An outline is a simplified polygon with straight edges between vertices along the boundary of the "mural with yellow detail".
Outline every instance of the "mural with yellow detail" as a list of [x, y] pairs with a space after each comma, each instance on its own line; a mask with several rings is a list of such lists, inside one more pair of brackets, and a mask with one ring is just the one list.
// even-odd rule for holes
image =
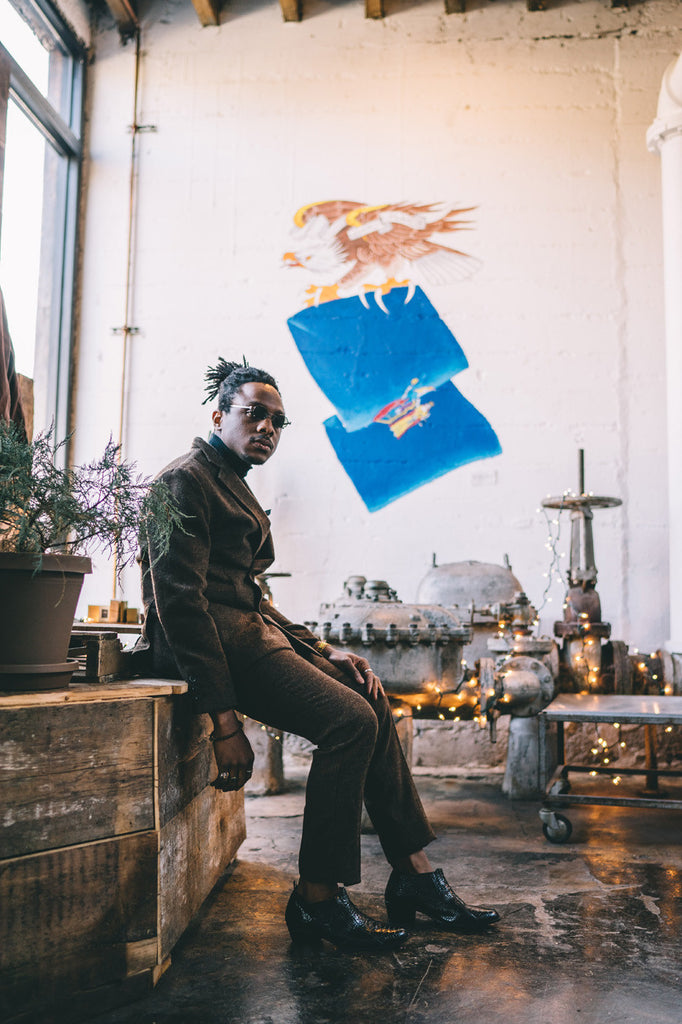
[[292, 243], [283, 258], [284, 266], [306, 271], [312, 279], [305, 292], [303, 308], [287, 320], [289, 330], [310, 372], [338, 412], [323, 423], [335, 452], [369, 511], [375, 511], [439, 476], [473, 460], [497, 455], [502, 449], [488, 420], [452, 385], [451, 378], [469, 365], [452, 331], [438, 315], [423, 289], [428, 286], [464, 280], [478, 269], [479, 260], [450, 243], [452, 234], [472, 229], [472, 207], [441, 204], [390, 203], [365, 204], [343, 200], [308, 203], [295, 213]]

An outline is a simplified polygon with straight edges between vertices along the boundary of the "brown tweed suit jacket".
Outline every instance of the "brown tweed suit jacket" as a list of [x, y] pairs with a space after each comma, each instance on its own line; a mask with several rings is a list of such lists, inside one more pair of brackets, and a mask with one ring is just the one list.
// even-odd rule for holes
[[276, 651], [293, 648], [308, 655], [317, 638], [304, 626], [293, 624], [264, 599], [255, 577], [272, 565], [274, 553], [269, 520], [250, 489], [222, 453], [201, 438], [195, 438], [190, 452], [173, 461], [159, 474], [187, 516], [186, 533], [176, 528], [167, 554], [155, 560], [156, 552], [143, 550], [142, 560], [145, 621], [143, 635], [153, 651], [154, 669], [159, 675], [177, 674], [187, 680], [196, 712], [224, 710], [238, 706], [233, 680], [246, 673], [261, 658]]

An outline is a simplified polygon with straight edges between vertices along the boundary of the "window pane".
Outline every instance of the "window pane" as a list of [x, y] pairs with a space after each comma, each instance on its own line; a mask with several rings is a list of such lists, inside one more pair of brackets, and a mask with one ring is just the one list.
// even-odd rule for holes
[[7, 0], [0, 0], [0, 41], [42, 93], [47, 97], [48, 87], [48, 75], [49, 55], [47, 47], [55, 44], [46, 36], [44, 46], [32, 29]]
[[4, 185], [2, 200], [2, 216], [0, 240], [0, 282], [6, 302], [9, 327], [15, 351], [17, 371], [33, 378], [40, 263], [41, 231], [44, 185], [45, 139], [12, 101], [8, 108]]

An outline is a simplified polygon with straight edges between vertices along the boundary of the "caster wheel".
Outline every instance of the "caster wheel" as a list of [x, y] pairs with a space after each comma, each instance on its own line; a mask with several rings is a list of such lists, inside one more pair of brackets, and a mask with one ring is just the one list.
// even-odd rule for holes
[[556, 824], [551, 826], [544, 822], [542, 826], [544, 837], [550, 842], [556, 844], [561, 844], [566, 842], [570, 839], [572, 832], [572, 826], [570, 821], [564, 816], [560, 814], [555, 814], [554, 817]]

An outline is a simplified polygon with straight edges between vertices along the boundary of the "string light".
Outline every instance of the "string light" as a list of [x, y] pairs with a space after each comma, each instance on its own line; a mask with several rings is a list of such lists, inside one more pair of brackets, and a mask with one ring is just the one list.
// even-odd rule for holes
[[[270, 739], [278, 742], [282, 742], [283, 738], [281, 734], [271, 727], [261, 724], [259, 730], [265, 732]], [[244, 716], [245, 721], [247, 721], [249, 717]]]
[[[616, 731], [616, 738], [614, 743], [610, 745], [606, 738], [601, 735], [599, 724], [595, 723], [596, 742], [589, 750], [595, 761], [603, 770], [619, 759], [621, 752], [626, 749], [626, 743], [622, 736], [620, 723], [614, 722], [612, 726]], [[617, 786], [622, 782], [622, 776], [615, 774], [611, 776], [612, 783]], [[588, 773], [592, 777], [598, 776], [601, 772], [593, 770]]]
[[[561, 560], [565, 555], [558, 546], [561, 535], [561, 516], [557, 514], [556, 518], [551, 518], [547, 508], [541, 506], [537, 511], [542, 512], [545, 518], [548, 533], [545, 548], [551, 553], [550, 562], [547, 572], [542, 575], [547, 581], [545, 588], [541, 596], [541, 601], [537, 610], [539, 622], [540, 614], [547, 604], [552, 603], [550, 591], [554, 581], [564, 585], [563, 578], [559, 567]], [[552, 513], [561, 512], [563, 505], [557, 510], [553, 508]], [[562, 496], [566, 498], [571, 492], [565, 491]]]

